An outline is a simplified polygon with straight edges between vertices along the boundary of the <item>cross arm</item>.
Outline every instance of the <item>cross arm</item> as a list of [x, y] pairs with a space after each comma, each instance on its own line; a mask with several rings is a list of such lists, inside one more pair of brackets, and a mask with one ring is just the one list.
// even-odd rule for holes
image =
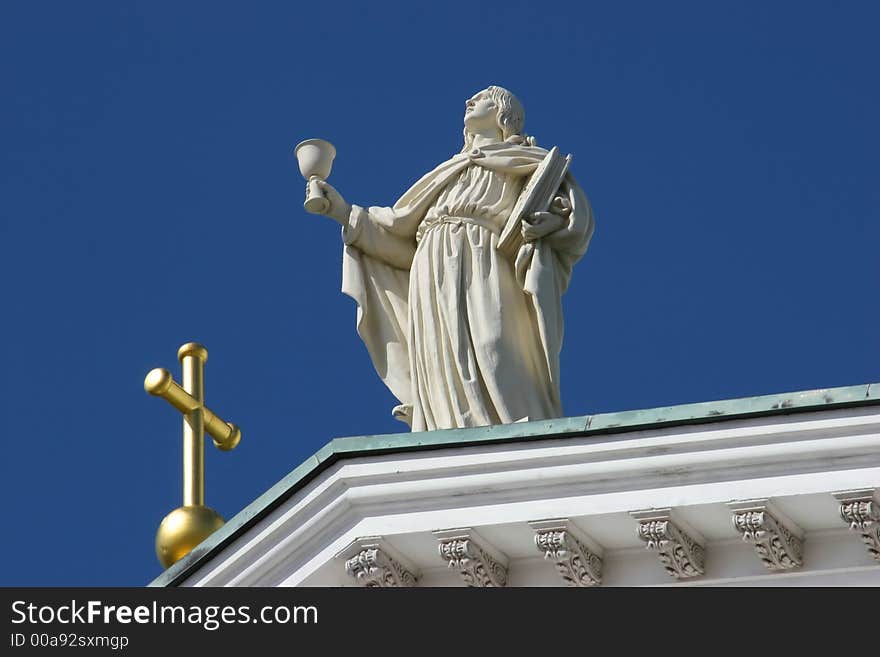
[[232, 450], [241, 440], [241, 431], [235, 424], [226, 422], [197, 400], [174, 381], [170, 372], [163, 368], [155, 368], [148, 373], [144, 381], [144, 390], [150, 394], [164, 399], [186, 416], [196, 410], [201, 409], [203, 415], [205, 431], [211, 436], [216, 447], [224, 451]]

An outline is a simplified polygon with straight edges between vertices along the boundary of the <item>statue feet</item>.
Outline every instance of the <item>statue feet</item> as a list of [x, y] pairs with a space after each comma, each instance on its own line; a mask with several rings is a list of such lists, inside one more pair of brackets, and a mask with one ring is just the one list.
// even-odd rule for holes
[[412, 425], [412, 412], [413, 408], [411, 404], [402, 404], [395, 406], [392, 410], [392, 414], [395, 419], [405, 423], [411, 427]]

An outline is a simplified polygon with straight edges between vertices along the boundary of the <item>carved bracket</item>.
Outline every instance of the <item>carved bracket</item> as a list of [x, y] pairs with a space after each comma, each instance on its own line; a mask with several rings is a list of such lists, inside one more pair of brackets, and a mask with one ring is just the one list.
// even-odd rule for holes
[[776, 572], [798, 568], [803, 565], [803, 531], [792, 521], [774, 507], [769, 499], [760, 499], [727, 503], [733, 513], [733, 525], [741, 533], [743, 540], [753, 545], [757, 554], [767, 569]]
[[407, 561], [380, 537], [365, 537], [357, 539], [336, 556], [345, 559], [345, 572], [364, 587], [414, 587], [419, 577], [419, 571]]
[[638, 535], [646, 544], [647, 548], [656, 551], [659, 560], [669, 574], [678, 579], [697, 577], [705, 573], [705, 552], [702, 538], [681, 520], [674, 517], [670, 508], [664, 508], [629, 513], [639, 522]]
[[834, 493], [834, 497], [840, 502], [840, 515], [852, 530], [859, 532], [861, 539], [874, 559], [880, 562], [880, 496], [878, 496], [878, 489], [860, 489]]
[[581, 532], [567, 519], [552, 520], [529, 522], [530, 526], [535, 530], [535, 543], [538, 550], [548, 559], [553, 561], [557, 571], [569, 587], [587, 587], [601, 584], [602, 563], [601, 550], [594, 542]]
[[471, 528], [460, 529], [446, 530], [432, 532], [439, 541], [439, 554], [447, 563], [449, 568], [456, 568], [468, 587], [505, 587], [508, 580], [508, 558], [488, 543]]

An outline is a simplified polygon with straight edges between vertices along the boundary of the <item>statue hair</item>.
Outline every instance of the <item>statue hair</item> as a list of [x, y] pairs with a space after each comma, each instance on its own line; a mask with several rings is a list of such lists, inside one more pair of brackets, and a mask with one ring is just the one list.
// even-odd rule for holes
[[[531, 146], [535, 144], [534, 138], [523, 134], [525, 119], [525, 111], [520, 101], [508, 90], [499, 86], [492, 85], [475, 95], [484, 94], [489, 96], [497, 107], [497, 124], [502, 133], [502, 139], [507, 142]], [[473, 135], [468, 132], [467, 127], [463, 130], [464, 138], [464, 145], [462, 152], [470, 150], [473, 143]]]

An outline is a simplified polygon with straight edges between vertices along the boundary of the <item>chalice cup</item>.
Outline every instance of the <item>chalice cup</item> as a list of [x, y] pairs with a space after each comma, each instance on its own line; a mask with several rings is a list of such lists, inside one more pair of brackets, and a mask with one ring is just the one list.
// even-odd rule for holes
[[329, 176], [336, 153], [335, 147], [330, 143], [321, 139], [308, 139], [299, 143], [295, 148], [294, 153], [298, 161], [301, 174], [308, 182], [307, 194], [303, 205], [307, 212], [318, 214], [323, 214], [329, 209], [330, 203], [325, 197], [317, 181], [325, 180]]

